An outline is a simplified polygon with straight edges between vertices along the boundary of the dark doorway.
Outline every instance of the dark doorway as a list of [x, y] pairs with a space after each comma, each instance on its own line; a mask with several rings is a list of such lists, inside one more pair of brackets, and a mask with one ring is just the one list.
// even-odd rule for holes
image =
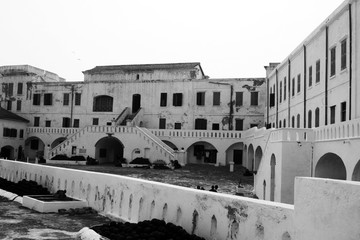
[[123, 151], [124, 147], [120, 140], [115, 137], [110, 136], [100, 139], [95, 145], [95, 157], [99, 162], [100, 164], [105, 163], [115, 163], [115, 164], [120, 161], [122, 161], [123, 155]]
[[13, 159], [13, 155], [14, 151], [13, 147], [9, 146], [5, 146], [1, 148], [1, 150], [0, 157], [2, 158], [9, 159]]
[[242, 163], [243, 151], [241, 150], [233, 150], [233, 161], [235, 164], [239, 164], [242, 165]]
[[213, 163], [215, 164], [216, 162], [217, 150], [213, 149], [215, 150], [210, 149], [212, 150], [204, 150], [204, 154], [205, 154], [204, 158], [204, 162], [207, 163]]
[[23, 148], [24, 147], [20, 146], [18, 148], [18, 160], [23, 160]]
[[139, 110], [141, 106], [141, 95], [139, 94], [135, 94], [133, 95], [132, 104], [132, 113], [135, 113]]

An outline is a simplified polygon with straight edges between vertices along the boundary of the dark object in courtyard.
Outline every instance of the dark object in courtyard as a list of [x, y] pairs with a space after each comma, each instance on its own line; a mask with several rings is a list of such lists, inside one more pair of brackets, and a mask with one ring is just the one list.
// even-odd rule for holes
[[206, 240], [193, 234], [191, 235], [185, 231], [182, 227], [175, 225], [171, 223], [166, 223], [164, 220], [153, 219], [140, 222], [136, 224], [127, 222], [126, 223], [118, 222], [112, 222], [99, 226], [95, 226], [91, 228], [99, 234], [112, 240], [119, 239], [123, 239], [136, 240], [140, 239], [147, 240], [160, 240], [164, 239], [183, 240]]
[[179, 169], [183, 167], [179, 164], [178, 160], [173, 160], [175, 161], [171, 161], [174, 168], [175, 169]]
[[148, 158], [145, 158], [140, 157], [136, 158], [129, 163], [132, 164], [150, 165], [148, 166], [152, 165], [151, 164]]
[[46, 163], [46, 161], [44, 157], [42, 155], [40, 158], [39, 156], [39, 160], [38, 163]]
[[165, 162], [166, 161], [161, 160], [157, 160], [153, 162], [153, 169], [164, 169], [168, 170], [170, 169]]
[[55, 198], [62, 200], [62, 199], [66, 199], [67, 195], [66, 197], [66, 190], [58, 190], [54, 195]]
[[20, 196], [29, 195], [43, 195], [50, 194], [50, 193], [47, 189], [42, 187], [42, 186], [37, 184], [37, 182], [33, 181], [22, 180], [17, 183], [11, 182], [5, 179], [1, 178], [0, 179], [0, 189], [2, 189], [6, 191], [11, 192]]
[[99, 163], [97, 160], [88, 156], [87, 155], [86, 161], [86, 165], [98, 165]]
[[253, 172], [252, 174], [247, 168], [245, 172], [243, 175], [244, 176], [253, 176]]
[[53, 160], [68, 160], [69, 158], [67, 155], [63, 154], [59, 154], [57, 155], [56, 155], [52, 158], [50, 159]]

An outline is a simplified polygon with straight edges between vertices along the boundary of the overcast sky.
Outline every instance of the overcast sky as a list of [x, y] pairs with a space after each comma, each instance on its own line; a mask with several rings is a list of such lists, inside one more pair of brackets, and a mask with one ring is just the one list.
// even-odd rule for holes
[[340, 0], [225, 0], [221, 1], [203, 0], [121, 0], [114, 1], [72, 0], [51, 1], [47, 0], [0, 0], [0, 19], [1, 32], [0, 37], [0, 66], [27, 64], [53, 72], [69, 81], [83, 80], [82, 71], [101, 65], [145, 64], [156, 63], [200, 62], [205, 73], [212, 78], [243, 77], [265, 77], [264, 66], [271, 62], [281, 62], [294, 49], [324, 20], [344, 1]]

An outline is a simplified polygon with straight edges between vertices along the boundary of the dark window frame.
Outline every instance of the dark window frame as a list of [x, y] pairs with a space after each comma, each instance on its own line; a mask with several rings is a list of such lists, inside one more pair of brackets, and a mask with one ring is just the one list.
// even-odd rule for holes
[[69, 106], [70, 102], [70, 93], [63, 93], [63, 106]]
[[75, 106], [80, 106], [81, 104], [81, 95], [83, 94], [79, 93], [75, 93]]
[[93, 118], [92, 121], [92, 125], [97, 126], [95, 125], [99, 125], [99, 118]]
[[159, 129], [166, 129], [166, 118], [159, 118]]
[[40, 117], [36, 116], [34, 118], [34, 127], [39, 127], [40, 125]]
[[183, 105], [183, 93], [173, 93], [173, 106], [179, 107]]
[[53, 100], [53, 94], [51, 93], [45, 93], [44, 96], [44, 101], [43, 105], [46, 106], [52, 106]]
[[17, 88], [17, 95], [22, 95], [23, 93], [23, 83], [21, 82], [19, 82]]
[[297, 93], [300, 93], [301, 91], [301, 74], [298, 74], [297, 77]]
[[347, 67], [347, 39], [343, 39], [341, 42], [341, 70], [345, 70]]
[[330, 49], [330, 77], [332, 77], [336, 75], [336, 46], [335, 46]]
[[220, 104], [221, 92], [217, 91], [218, 92], [213, 92], [213, 106], [220, 106]]
[[244, 106], [243, 105], [243, 92], [236, 92], [235, 95], [235, 106], [238, 107]]
[[113, 97], [106, 95], [101, 95], [93, 98], [93, 112], [112, 112], [113, 110]]
[[17, 111], [21, 111], [22, 100], [21, 102], [21, 100], [17, 100], [16, 105], [16, 109]]
[[259, 96], [259, 92], [255, 91], [251, 92], [250, 93], [250, 105], [253, 106], [258, 106], [258, 105], [259, 99], [258, 101]]
[[309, 77], [308, 81], [309, 83], [309, 87], [313, 86], [312, 85], [312, 74], [313, 76], [312, 71], [312, 66], [309, 66]]
[[320, 81], [320, 71], [321, 65], [320, 64], [320, 60], [317, 60], [316, 63], [316, 80], [315, 78], [316, 83], [319, 83]]
[[162, 92], [160, 95], [160, 107], [166, 107], [167, 105], [167, 93]]
[[336, 120], [336, 105], [332, 105], [334, 106], [330, 106], [330, 124], [335, 124]]
[[205, 92], [203, 91], [201, 92], [197, 92], [196, 97], [196, 105], [199, 106], [205, 106]]
[[45, 123], [45, 127], [51, 127], [51, 120], [46, 120]]
[[346, 101], [342, 102], [341, 103], [341, 107], [340, 112], [341, 110], [340, 114], [341, 118], [340, 121], [342, 122], [346, 121], [347, 114], [346, 107], [347, 109], [346, 102]]

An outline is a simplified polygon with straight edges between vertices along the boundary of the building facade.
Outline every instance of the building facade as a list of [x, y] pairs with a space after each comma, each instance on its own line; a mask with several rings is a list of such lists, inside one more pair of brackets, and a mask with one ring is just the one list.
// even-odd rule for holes
[[[59, 154], [91, 156], [103, 162], [111, 162], [119, 158], [126, 158], [127, 162], [137, 157], [146, 157], [153, 161], [158, 159], [175, 160], [174, 151], [181, 151], [182, 163], [201, 163], [226, 164], [233, 161], [241, 163], [243, 155], [241, 138], [241, 131], [254, 127], [263, 127], [265, 100], [265, 79], [260, 78], [248, 79], [243, 78], [223, 79], [213, 79], [206, 76], [199, 63], [180, 63], [174, 64], [99, 66], [84, 72], [84, 82], [67, 82], [55, 74], [29, 66], [5, 66], [0, 68], [2, 87], [2, 107], [29, 121], [23, 148], [25, 157], [34, 158], [39, 155], [48, 158]], [[183, 136], [190, 131], [192, 136], [214, 131], [214, 137], [193, 137], [191, 142]], [[232, 140], [228, 143], [221, 142], [220, 139], [227, 139], [226, 135], [219, 136], [224, 132], [233, 134]], [[76, 132], [88, 132], [80, 137], [72, 138]], [[61, 147], [60, 143], [71, 139], [71, 144]], [[175, 136], [165, 136], [175, 130]], [[156, 130], [161, 130], [161, 135], [156, 136]], [[15, 148], [13, 153], [8, 158], [15, 158]], [[110, 136], [114, 138], [108, 139], [100, 139]], [[100, 126], [107, 126], [103, 130]], [[123, 149], [118, 151], [113, 149]], [[138, 131], [142, 132], [139, 136]]]

